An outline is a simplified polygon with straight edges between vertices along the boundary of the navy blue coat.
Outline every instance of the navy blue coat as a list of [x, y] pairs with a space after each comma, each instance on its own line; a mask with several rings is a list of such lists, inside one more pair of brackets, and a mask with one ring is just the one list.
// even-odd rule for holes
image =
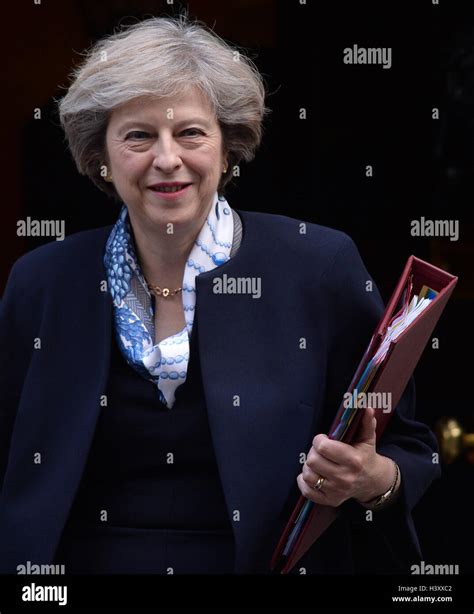
[[[301, 455], [309, 451], [314, 435], [328, 428], [382, 312], [384, 305], [376, 288], [367, 292], [368, 274], [352, 240], [344, 233], [310, 223], [302, 235], [299, 221], [286, 217], [238, 210], [243, 223], [243, 241], [237, 254], [220, 268], [197, 276], [196, 320], [199, 332], [199, 354], [211, 432], [230, 518], [239, 509], [240, 521], [234, 523], [237, 573], [265, 572], [274, 546], [299, 493], [295, 477], [302, 471]], [[74, 234], [62, 242], [52, 242], [22, 256], [13, 267], [0, 308], [0, 573], [14, 573], [19, 562], [51, 563], [86, 463], [107, 380], [112, 330], [112, 304], [110, 294], [101, 287], [106, 277], [102, 258], [110, 227]], [[396, 460], [402, 473], [402, 491], [395, 506], [375, 514], [375, 522], [365, 522], [365, 510], [353, 500], [343, 504], [343, 514], [296, 567], [298, 572], [353, 571], [361, 553], [356, 539], [348, 550], [348, 537], [354, 527], [376, 570], [382, 570], [382, 558], [388, 570], [401, 569], [422, 557], [410, 512], [440, 470], [431, 460], [437, 444], [428, 427], [414, 420], [414, 386], [411, 380], [377, 451]], [[213, 278], [226, 273], [228, 277], [261, 277], [261, 297], [257, 299], [250, 294], [214, 294]], [[39, 465], [32, 459], [39, 451], [43, 460]], [[234, 407], [234, 395], [240, 396], [240, 406]]]

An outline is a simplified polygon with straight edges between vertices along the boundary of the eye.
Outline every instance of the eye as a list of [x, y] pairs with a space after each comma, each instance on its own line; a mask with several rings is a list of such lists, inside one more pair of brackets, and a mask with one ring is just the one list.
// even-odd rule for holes
[[135, 130], [128, 133], [125, 138], [127, 139], [131, 138], [132, 139], [142, 140], [149, 137], [149, 133], [148, 133], [144, 131]]
[[186, 133], [193, 132], [199, 135], [202, 135], [203, 133], [202, 131], [196, 128], [190, 128], [183, 130], [182, 133]]

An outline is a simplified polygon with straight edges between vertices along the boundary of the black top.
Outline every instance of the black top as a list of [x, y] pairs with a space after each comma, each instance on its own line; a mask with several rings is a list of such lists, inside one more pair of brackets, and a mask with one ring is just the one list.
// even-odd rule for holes
[[233, 535], [220, 480], [209, 427], [200, 370], [196, 321], [191, 340], [187, 379], [176, 391], [176, 402], [170, 410], [159, 400], [156, 386], [143, 378], [125, 362], [113, 335], [110, 369], [105, 404], [100, 415], [84, 473], [56, 555], [56, 562], [66, 564], [66, 573], [180, 573], [231, 572], [233, 567]]

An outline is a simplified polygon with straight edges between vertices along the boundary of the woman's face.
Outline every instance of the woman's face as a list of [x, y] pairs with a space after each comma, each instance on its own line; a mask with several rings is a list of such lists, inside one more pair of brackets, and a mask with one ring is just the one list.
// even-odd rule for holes
[[[222, 173], [225, 162], [221, 130], [208, 101], [196, 88], [189, 88], [186, 93], [178, 97], [157, 99], [141, 97], [124, 104], [113, 111], [109, 120], [106, 135], [106, 147], [109, 169], [116, 189], [123, 201], [127, 204], [133, 227], [137, 226], [146, 232], [157, 228], [169, 232], [168, 224], [173, 223], [173, 232], [187, 229], [191, 231], [201, 227], [208, 213]], [[155, 186], [163, 182], [180, 182], [192, 184], [178, 193], [174, 194], [160, 193]]]

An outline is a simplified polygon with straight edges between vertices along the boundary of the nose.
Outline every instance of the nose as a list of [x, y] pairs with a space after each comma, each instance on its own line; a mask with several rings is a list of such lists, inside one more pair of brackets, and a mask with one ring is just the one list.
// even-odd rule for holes
[[171, 172], [178, 168], [182, 163], [178, 144], [176, 143], [171, 135], [166, 135], [158, 137], [154, 147], [154, 152], [153, 166], [155, 169], [159, 169], [166, 173]]

